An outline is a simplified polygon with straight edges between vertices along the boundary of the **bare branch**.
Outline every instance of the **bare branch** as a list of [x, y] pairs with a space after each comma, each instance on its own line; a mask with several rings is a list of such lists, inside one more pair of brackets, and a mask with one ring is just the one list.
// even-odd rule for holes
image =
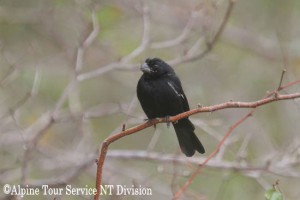
[[[150, 44], [150, 32], [149, 11], [148, 7], [144, 4], [143, 11], [143, 23], [144, 21], [143, 38], [141, 44], [134, 50], [128, 55], [122, 58], [120, 62], [114, 62], [107, 65], [99, 68], [95, 70], [81, 74], [77, 75], [77, 80], [81, 81], [96, 77], [104, 74], [108, 72], [116, 69], [129, 70], [136, 69], [140, 64], [128, 64], [128, 62], [142, 53], [145, 49], [154, 44], [154, 47], [157, 48], [161, 45], [161, 48], [169, 47], [176, 44], [181, 42], [191, 30], [195, 14], [192, 14], [190, 19], [181, 35], [176, 39], [160, 43], [156, 43]], [[203, 40], [201, 36], [195, 43], [187, 52], [187, 53], [180, 57], [176, 57], [176, 58], [167, 62], [172, 65], [177, 65], [184, 62], [188, 62], [203, 58], [205, 55], [211, 51], [218, 40], [225, 27], [232, 12], [235, 1], [233, 0], [229, 0], [229, 4], [222, 22], [212, 39], [208, 42], [205, 49], [199, 52], [199, 48], [200, 44]]]
[[93, 42], [96, 38], [99, 32], [99, 26], [97, 22], [96, 15], [95, 11], [93, 10], [91, 15], [92, 21], [93, 29], [84, 41], [82, 42], [81, 46], [77, 49], [76, 62], [75, 70], [76, 72], [80, 71], [83, 67], [83, 60], [84, 54], [86, 50]]
[[[276, 101], [293, 99], [300, 98], [300, 93], [295, 93], [293, 94], [281, 95], [281, 94], [270, 96], [254, 102], [232, 102], [232, 101], [212, 106], [200, 107], [177, 115], [169, 118], [169, 122], [174, 122], [200, 112], [211, 112], [224, 109], [231, 108], [256, 108], [263, 105]], [[94, 197], [95, 200], [99, 200], [99, 195], [100, 187], [102, 180], [103, 167], [109, 145], [113, 142], [123, 137], [137, 132], [146, 128], [154, 125], [160, 123], [166, 122], [166, 118], [158, 118], [146, 122], [142, 124], [126, 130], [111, 136], [104, 140], [102, 144], [100, 155], [98, 161], [97, 173], [96, 184], [96, 188], [98, 192]], [[216, 148], [204, 162], [199, 166], [204, 166], [209, 160], [214, 157], [231, 133], [238, 126], [251, 116], [255, 109], [247, 114], [236, 123], [232, 126], [231, 126], [229, 130], [225, 135]], [[199, 167], [192, 175], [190, 179], [186, 183], [176, 194], [173, 199], [178, 199], [179, 197], [197, 175], [200, 172], [201, 168]]]
[[[189, 53], [187, 53], [181, 57], [176, 58], [168, 62], [171, 63], [169, 64], [175, 65], [179, 64], [183, 62], [192, 61], [203, 58], [205, 55], [211, 51], [219, 39], [221, 34], [223, 31], [228, 21], [233, 9], [235, 2], [235, 0], [229, 0], [229, 4], [226, 11], [225, 15], [222, 22], [217, 31], [211, 40], [207, 42], [206, 48], [203, 51], [199, 52], [195, 47], [199, 46], [198, 45], [197, 43], [197, 46], [193, 45], [191, 49], [187, 52], [191, 52]], [[201, 42], [201, 38], [197, 40]]]
[[144, 3], [143, 6], [143, 35], [142, 40], [139, 46], [135, 49], [128, 55], [124, 57], [121, 59], [121, 63], [127, 63], [139, 55], [148, 47], [150, 39], [150, 23], [149, 10], [148, 6]]
[[151, 43], [151, 44], [150, 48], [155, 49], [167, 48], [170, 47], [178, 45], [185, 41], [190, 33], [192, 29], [195, 22], [196, 14], [193, 10], [183, 30], [180, 35], [173, 39], [165, 41], [159, 42], [155, 42]]
[[[295, 172], [293, 173], [287, 171], [286, 168], [293, 168], [293, 162], [285, 162], [283, 165], [280, 160], [273, 161], [270, 163], [267, 161], [258, 165], [253, 165], [244, 163], [242, 164], [237, 161], [229, 161], [213, 159], [205, 165], [205, 168], [210, 168], [224, 170], [231, 170], [240, 171], [246, 175], [252, 172], [265, 172], [281, 176], [287, 177], [300, 178], [300, 173]], [[204, 162], [208, 157], [194, 157], [188, 158], [184, 156], [175, 156], [172, 154], [163, 154], [159, 152], [140, 151], [122, 150], [112, 150], [107, 153], [107, 157], [111, 159], [116, 159], [121, 160], [119, 159], [132, 160], [141, 160], [172, 164], [173, 163], [184, 165], [190, 164], [197, 165]]]
[[277, 90], [278, 92], [281, 88], [284, 76], [286, 72], [286, 69], [283, 69], [280, 80]]
[[[202, 167], [206, 165], [218, 152], [227, 139], [233, 131], [236, 128], [252, 115], [256, 110], [258, 106], [254, 106], [252, 110], [239, 120], [233, 125], [230, 128], [225, 135], [216, 148], [203, 163], [199, 164], [198, 168], [193, 172], [191, 176], [186, 182], [181, 189], [177, 192], [173, 198], [174, 200], [178, 199], [181, 195], [187, 188], [189, 186], [199, 173], [201, 171]], [[273, 91], [265, 96], [262, 100], [270, 99], [274, 98], [275, 99], [279, 96], [278, 92], [284, 88], [288, 87], [286, 86], [291, 86], [297, 84], [299, 80], [291, 83], [287, 84], [279, 89]], [[263, 104], [264, 106], [264, 101], [257, 101], [257, 103], [260, 102], [262, 106]], [[237, 104], [240, 105], [240, 103]], [[300, 97], [295, 97], [298, 98]]]
[[[235, 125], [232, 125], [226, 133], [223, 138], [219, 143], [216, 148], [203, 162], [204, 163], [199, 164], [197, 169], [194, 171], [190, 177], [178, 192], [174, 195], [173, 199], [175, 200], [179, 198], [181, 195], [187, 188], [201, 171], [202, 167], [206, 165], [219, 151], [227, 139], [236, 128], [252, 115], [252, 113], [256, 110], [254, 109], [252, 111], [248, 113], [234, 124]], [[253, 107], [255, 108], [257, 107]]]
[[80, 74], [78, 74], [76, 78], [78, 81], [82, 81], [99, 76], [100, 76], [106, 73], [115, 69], [126, 68], [134, 68], [138, 66], [137, 64], [133, 65], [127, 63], [131, 61], [131, 60], [139, 55], [149, 46], [150, 38], [150, 24], [149, 9], [148, 7], [145, 3], [143, 6], [143, 36], [140, 45], [135, 49], [128, 55], [124, 57], [118, 62], [114, 62], [102, 67], [100, 67], [95, 70], [94, 70]]

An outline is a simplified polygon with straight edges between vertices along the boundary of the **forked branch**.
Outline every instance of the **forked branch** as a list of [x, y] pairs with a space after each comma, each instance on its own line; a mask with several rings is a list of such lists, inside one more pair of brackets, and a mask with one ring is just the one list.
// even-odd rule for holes
[[[261, 106], [267, 104], [277, 101], [295, 99], [300, 97], [300, 93], [286, 94], [278, 94], [278, 90], [277, 90], [270, 93], [265, 97], [257, 101], [251, 102], [237, 102], [231, 101], [211, 106], [199, 106], [198, 108], [173, 116], [168, 119], [169, 121], [174, 122], [192, 115], [199, 113], [206, 112], [211, 112], [231, 108], [256, 108]], [[133, 127], [111, 136], [104, 140], [102, 144], [99, 158], [97, 164], [97, 168], [96, 187], [97, 191], [98, 191], [94, 197], [94, 200], [100, 199], [100, 194], [99, 192], [101, 187], [104, 162], [105, 160], [109, 145], [115, 141], [125, 136], [135, 133], [159, 123], [167, 122], [165, 118], [158, 118], [146, 122], [137, 126]], [[219, 144], [215, 151], [216, 152], [211, 153], [206, 162], [208, 162], [217, 152], [219, 148], [224, 142], [230, 134], [234, 129], [248, 118], [255, 111], [253, 110], [246, 115], [229, 129], [229, 130], [223, 138], [223, 139]], [[292, 82], [285, 85], [280, 88], [281, 89], [300, 83], [300, 79], [296, 81]], [[182, 189], [180, 193], [180, 190], [175, 197], [179, 197], [182, 192], [189, 184], [188, 182]], [[200, 170], [200, 169], [193, 173], [195, 177]], [[192, 178], [189, 180], [191, 181], [194, 179]], [[202, 165], [206, 165], [203, 162]]]

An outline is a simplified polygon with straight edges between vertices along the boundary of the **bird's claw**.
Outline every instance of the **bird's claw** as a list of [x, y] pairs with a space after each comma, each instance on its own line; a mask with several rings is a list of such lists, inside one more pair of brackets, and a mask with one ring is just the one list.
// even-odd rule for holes
[[170, 126], [171, 121], [170, 120], [170, 116], [166, 116], [165, 118], [168, 129]]
[[[145, 119], [143, 120], [148, 122], [154, 119], [145, 118]], [[153, 125], [156, 130], [156, 124]]]

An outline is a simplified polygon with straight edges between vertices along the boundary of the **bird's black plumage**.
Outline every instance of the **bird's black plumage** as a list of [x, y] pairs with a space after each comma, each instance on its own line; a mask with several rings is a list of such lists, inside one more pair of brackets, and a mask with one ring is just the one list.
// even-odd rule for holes
[[[137, 88], [137, 95], [141, 105], [149, 120], [150, 119], [162, 117], [173, 116], [178, 114], [189, 110], [189, 105], [186, 97], [183, 91], [180, 80], [176, 75], [172, 67], [165, 62], [158, 58], [152, 58], [154, 59], [147, 58], [145, 63], [141, 65], [141, 69], [143, 73], [138, 83]], [[193, 156], [196, 150], [200, 153], [204, 153], [205, 151], [203, 146], [197, 137], [194, 132], [194, 126], [188, 118], [184, 118], [173, 124], [181, 149], [184, 154], [189, 157]]]

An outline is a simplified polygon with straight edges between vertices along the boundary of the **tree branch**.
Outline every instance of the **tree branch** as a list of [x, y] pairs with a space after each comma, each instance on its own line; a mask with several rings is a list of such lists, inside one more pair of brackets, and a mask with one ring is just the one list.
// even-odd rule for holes
[[[270, 162], [267, 159], [266, 162], [259, 164], [254, 164], [242, 163], [242, 164], [238, 161], [230, 161], [213, 159], [208, 163], [204, 166], [214, 169], [227, 170], [231, 170], [240, 171], [245, 174], [250, 174], [251, 177], [251, 172], [260, 172], [264, 171], [275, 175], [287, 177], [300, 178], [300, 172], [293, 171], [291, 169], [295, 163], [294, 160], [290, 159], [282, 164], [282, 160], [277, 160], [274, 162]], [[124, 150], [111, 150], [106, 156], [111, 159], [138, 160], [150, 161], [170, 164], [174, 163], [182, 165], [187, 165], [192, 164], [197, 165], [204, 162], [208, 157], [194, 157], [188, 158], [182, 155], [175, 156], [172, 154], [163, 154], [159, 152], [140, 151]], [[290, 170], [284, 170], [288, 168]]]
[[[236, 128], [252, 115], [256, 110], [257, 107], [261, 105], [275, 101], [278, 97], [279, 90], [280, 91], [288, 87], [296, 84], [299, 83], [299, 80], [289, 83], [283, 86], [281, 86], [284, 74], [282, 71], [282, 75], [280, 81], [279, 87], [275, 90], [266, 95], [265, 96], [262, 100], [255, 102], [251, 103], [253, 104], [253, 109], [244, 116], [233, 125], [230, 128], [226, 133], [215, 149], [208, 157], [203, 163], [199, 164], [198, 168], [193, 172], [191, 176], [186, 182], [180, 190], [174, 195], [173, 200], [177, 200], [181, 195], [187, 188], [201, 171], [202, 167], [204, 166], [217, 154], [224, 143], [231, 134], [235, 128]], [[300, 97], [295, 97], [298, 98]]]
[[[192, 115], [199, 113], [206, 112], [211, 112], [231, 108], [256, 108], [263, 105], [277, 101], [293, 99], [300, 98], [300, 93], [295, 93], [291, 94], [281, 94], [273, 95], [269, 94], [267, 97], [257, 101], [251, 102], [235, 102], [231, 101], [211, 106], [199, 107], [195, 109], [170, 117], [168, 121], [174, 122]], [[103, 141], [101, 148], [100, 155], [98, 161], [97, 170], [96, 185], [97, 193], [94, 197], [94, 200], [98, 200], [100, 198], [99, 193], [102, 180], [103, 167], [109, 145], [113, 142], [125, 136], [130, 135], [137, 132], [154, 125], [160, 123], [166, 122], [166, 118], [158, 118], [156, 119], [150, 120], [142, 124], [128, 129], [114, 135], [110, 136]], [[211, 153], [204, 163], [201, 164], [201, 166], [205, 165], [218, 151], [224, 142], [229, 136], [232, 131], [250, 116], [254, 110], [246, 115], [230, 128], [221, 141], [218, 146], [213, 153]], [[175, 195], [175, 199], [179, 197], [180, 195], [190, 183], [193, 179], [197, 175], [201, 168], [198, 168], [193, 174], [189, 180], [181, 190]], [[299, 83], [296, 81], [292, 83]], [[289, 83], [288, 85], [294, 85]], [[286, 88], [283, 85], [282, 88]]]

